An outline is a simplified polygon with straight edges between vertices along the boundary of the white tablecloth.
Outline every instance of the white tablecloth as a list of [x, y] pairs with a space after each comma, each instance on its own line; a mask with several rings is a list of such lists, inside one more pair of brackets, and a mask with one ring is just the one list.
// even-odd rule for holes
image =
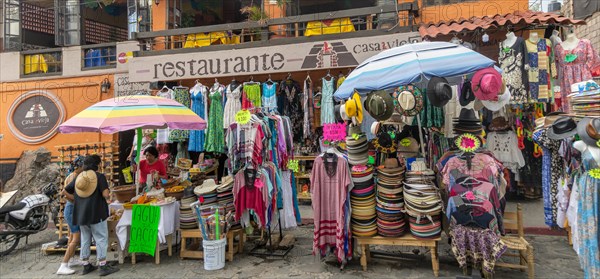
[[[174, 233], [179, 226], [179, 210], [180, 206], [178, 201], [165, 205], [160, 205], [161, 211], [160, 219], [158, 229], [158, 239], [160, 243], [166, 243], [166, 236]], [[116, 231], [120, 246], [124, 251], [128, 238], [128, 233], [132, 220], [132, 209], [125, 209], [121, 218], [116, 227]], [[117, 202], [110, 205], [111, 208], [123, 208], [122, 204]]]

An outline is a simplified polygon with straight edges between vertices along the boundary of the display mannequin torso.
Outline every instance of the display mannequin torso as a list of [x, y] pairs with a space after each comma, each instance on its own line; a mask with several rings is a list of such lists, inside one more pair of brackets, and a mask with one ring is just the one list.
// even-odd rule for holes
[[540, 39], [538, 33], [534, 32], [530, 33], [530, 35], [528, 39], [531, 43], [538, 43], [539, 39]]
[[561, 43], [561, 46], [566, 50], [572, 50], [576, 48], [579, 42], [579, 40], [576, 36], [576, 35], [572, 33], [568, 35], [567, 34], [567, 39]]
[[507, 36], [506, 39], [503, 41], [502, 46], [506, 48], [513, 46], [516, 42], [517, 38], [513, 31], [506, 34], [508, 35]]
[[596, 162], [600, 165], [600, 148], [589, 146], [585, 143], [580, 140], [573, 143], [573, 147], [582, 153], [589, 149], [590, 153]]

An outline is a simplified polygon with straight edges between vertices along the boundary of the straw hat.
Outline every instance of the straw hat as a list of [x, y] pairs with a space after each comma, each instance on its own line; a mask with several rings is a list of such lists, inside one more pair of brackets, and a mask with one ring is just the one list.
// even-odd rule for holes
[[219, 186], [220, 185], [217, 185], [214, 179], [206, 179], [202, 184], [202, 185], [195, 187], [194, 192], [196, 195], [201, 196], [210, 193], [214, 192]]
[[95, 171], [91, 170], [86, 170], [88, 171], [84, 171], [77, 176], [75, 184], [75, 191], [78, 196], [82, 198], [86, 198], [92, 195], [96, 189], [98, 180]]

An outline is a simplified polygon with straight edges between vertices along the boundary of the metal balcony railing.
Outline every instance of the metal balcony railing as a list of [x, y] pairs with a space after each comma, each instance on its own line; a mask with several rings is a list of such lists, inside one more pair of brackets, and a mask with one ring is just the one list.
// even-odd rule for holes
[[46, 76], [53, 75], [60, 75], [62, 72], [63, 63], [62, 62], [62, 48], [51, 48], [53, 49], [33, 50], [25, 51], [21, 52], [21, 77], [27, 77]]
[[82, 47], [81, 60], [82, 58], [82, 70], [96, 69], [115, 68], [116, 66], [116, 43], [103, 43], [105, 44], [86, 45]]
[[133, 39], [139, 41], [141, 52], [197, 48], [218, 45], [237, 45], [242, 46], [250, 43], [304, 37], [310, 37], [324, 35], [356, 32], [362, 34], [384, 32], [404, 28], [408, 31], [414, 31], [415, 25], [415, 19], [418, 15], [418, 5], [416, 1], [412, 3], [406, 3], [395, 5], [387, 5], [339, 11], [269, 19], [262, 22], [255, 21], [167, 30], [148, 32], [133, 33]]

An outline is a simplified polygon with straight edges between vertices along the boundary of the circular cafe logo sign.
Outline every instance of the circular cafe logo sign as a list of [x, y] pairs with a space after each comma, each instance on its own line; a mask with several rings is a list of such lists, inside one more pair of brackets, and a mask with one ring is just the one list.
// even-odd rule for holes
[[65, 110], [60, 100], [54, 95], [46, 91], [37, 90], [25, 93], [17, 98], [10, 107], [7, 117], [7, 122], [10, 130], [15, 137], [24, 143], [33, 144], [41, 143], [48, 140], [57, 133], [59, 125], [64, 121], [65, 115]]

